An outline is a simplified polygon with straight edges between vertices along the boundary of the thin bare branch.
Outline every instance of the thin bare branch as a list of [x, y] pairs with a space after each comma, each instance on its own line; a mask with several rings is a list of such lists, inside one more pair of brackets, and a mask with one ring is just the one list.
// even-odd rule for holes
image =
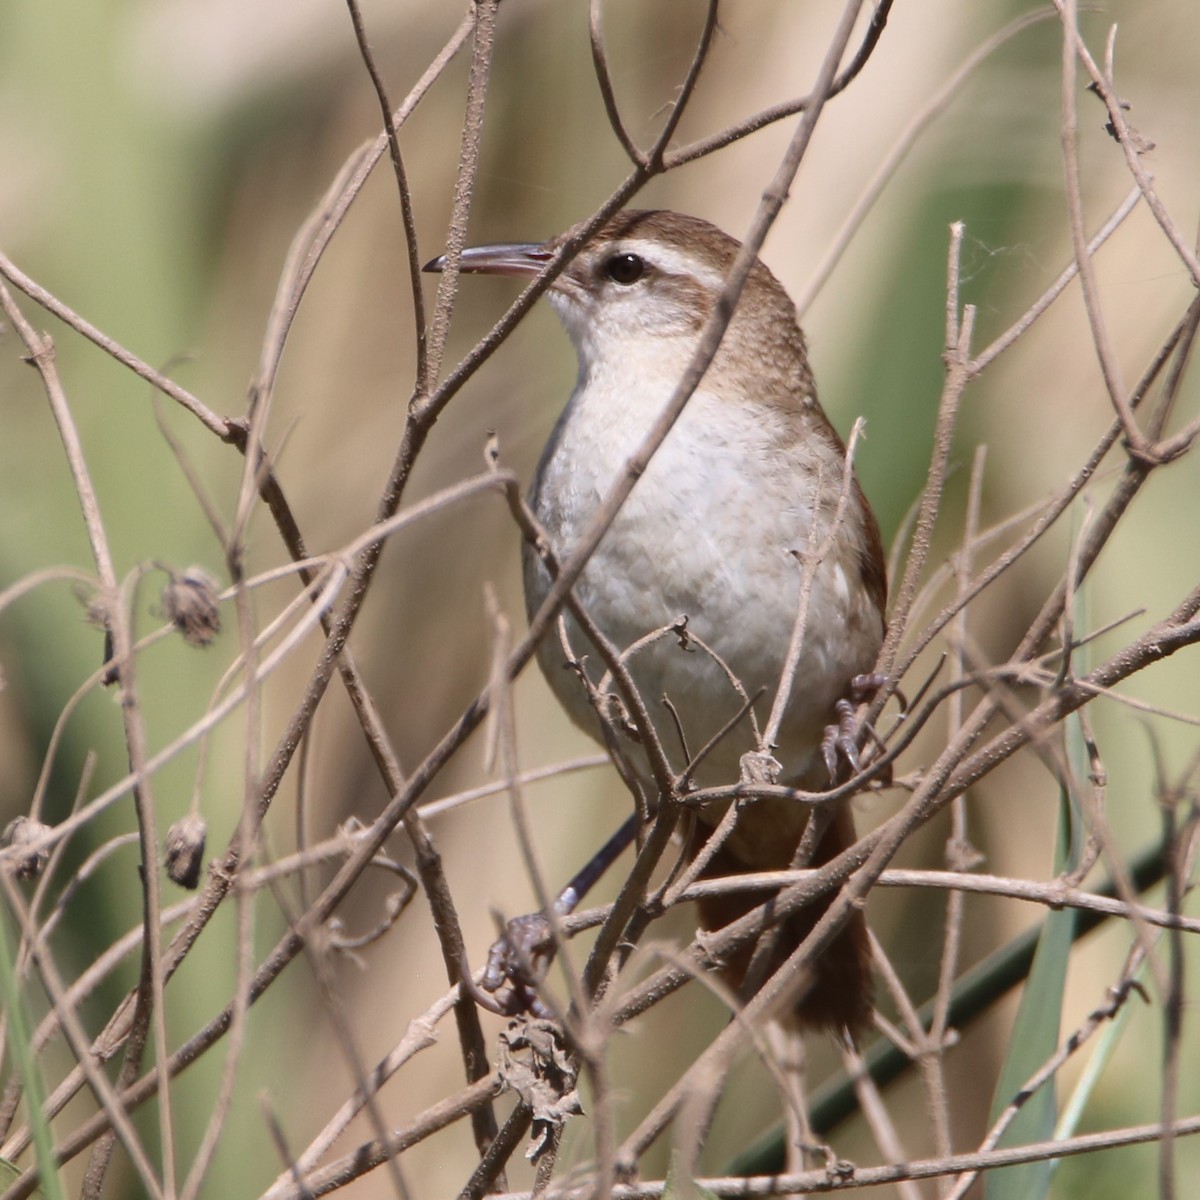
[[426, 353], [426, 329], [424, 297], [421, 281], [421, 264], [417, 246], [416, 230], [409, 183], [397, 133], [397, 125], [384, 83], [368, 43], [365, 27], [357, 0], [346, 0], [360, 52], [380, 104], [389, 154], [397, 184], [408, 265], [416, 350], [416, 373], [419, 391], [427, 393], [433, 384]]
[[603, 38], [602, 16], [603, 0], [589, 0], [589, 37], [594, 69], [609, 123], [620, 144], [635, 167], [645, 169], [649, 164], [648, 159], [638, 147], [627, 130], [621, 117], [614, 91]]

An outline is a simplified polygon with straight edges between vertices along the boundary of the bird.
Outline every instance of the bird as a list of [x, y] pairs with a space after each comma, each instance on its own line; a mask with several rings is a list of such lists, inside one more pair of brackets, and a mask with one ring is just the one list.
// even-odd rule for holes
[[[709, 748], [689, 776], [697, 787], [737, 783], [747, 754], [770, 750], [783, 783], [817, 792], [829, 788], [835, 726], [851, 692], [871, 675], [885, 633], [886, 569], [878, 523], [855, 475], [844, 486], [846, 447], [821, 407], [794, 303], [766, 265], [756, 257], [716, 355], [667, 436], [633, 487], [574, 585], [576, 598], [600, 632], [622, 654], [675, 773], [687, 767], [700, 747]], [[546, 293], [579, 359], [576, 383], [541, 455], [527, 500], [555, 560], [565, 561], [677, 388], [726, 284], [742, 244], [707, 220], [673, 211], [629, 209], [608, 218], [571, 258]], [[873, 982], [868, 935], [862, 914], [856, 912], [820, 957], [789, 1015], [798, 1026], [859, 1034], [871, 1019]], [[732, 833], [704, 869], [706, 877], [780, 869], [791, 865], [808, 818], [804, 804], [764, 797], [739, 808]], [[564, 616], [561, 635], [542, 638], [537, 657], [552, 690], [575, 723], [601, 741], [605, 730], [578, 672], [595, 687], [604, 681], [605, 665], [574, 619]], [[461, 252], [461, 272], [533, 278], [579, 226], [545, 242], [481, 245]], [[797, 666], [774, 746], [764, 747], [756, 734], [779, 688], [803, 590], [808, 601]], [[716, 929], [764, 903], [759, 893], [725, 894], [699, 903], [700, 926]], [[856, 840], [852, 813], [836, 804], [811, 861], [826, 862]], [[543, 556], [529, 543], [524, 548], [524, 587], [529, 614], [538, 609], [553, 582]], [[779, 963], [804, 939], [824, 909], [817, 903], [785, 921], [772, 961]], [[644, 788], [653, 789], [643, 750], [631, 736], [618, 748]], [[734, 988], [746, 982], [749, 952], [724, 966]], [[703, 825], [716, 826], [728, 803], [700, 809]], [[811, 549], [829, 538], [818, 562]]]

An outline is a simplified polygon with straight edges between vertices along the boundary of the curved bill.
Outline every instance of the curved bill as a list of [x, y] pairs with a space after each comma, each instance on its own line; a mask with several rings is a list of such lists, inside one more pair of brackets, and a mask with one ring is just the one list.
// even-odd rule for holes
[[[489, 245], [464, 249], [459, 262], [459, 270], [464, 273], [482, 273], [522, 277], [535, 277], [553, 256], [553, 251], [541, 244], [506, 243]], [[421, 269], [426, 272], [441, 272], [444, 267], [447, 256], [443, 255], [432, 260]]]

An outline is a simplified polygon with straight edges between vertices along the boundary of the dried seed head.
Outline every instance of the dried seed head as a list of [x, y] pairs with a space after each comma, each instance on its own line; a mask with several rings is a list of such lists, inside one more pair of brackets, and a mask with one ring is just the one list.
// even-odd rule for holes
[[219, 588], [217, 582], [209, 573], [199, 566], [191, 566], [179, 573], [170, 570], [170, 579], [162, 594], [162, 605], [165, 614], [191, 646], [208, 646], [220, 631], [220, 618], [218, 598]]
[[76, 599], [83, 605], [85, 620], [92, 626], [103, 631], [104, 641], [101, 682], [103, 686], [108, 687], [116, 683], [119, 677], [114, 658], [114, 645], [109, 608], [100, 590], [78, 585], [73, 589]]
[[108, 615], [106, 605], [101, 597], [94, 595], [85, 601], [85, 619], [87, 623], [99, 629], [106, 630], [108, 626]]
[[[5, 829], [0, 839], [4, 847], [21, 847], [39, 839], [50, 831], [50, 826], [27, 816], [21, 815], [12, 820]], [[23, 880], [32, 880], [41, 876], [49, 857], [49, 847], [44, 845], [16, 859], [15, 871], [17, 878]]]
[[500, 1036], [500, 1058], [498, 1069], [501, 1078], [532, 1110], [531, 1144], [525, 1156], [535, 1163], [545, 1153], [557, 1144], [563, 1128], [569, 1118], [584, 1112], [577, 1088], [578, 1066], [567, 1047], [562, 1029], [552, 1022], [538, 1019], [516, 1019]]
[[76, 599], [83, 607], [85, 621], [90, 625], [103, 630], [107, 630], [109, 626], [109, 616], [108, 607], [99, 588], [76, 583], [72, 590]]
[[168, 877], [175, 883], [193, 891], [198, 885], [206, 841], [207, 825], [201, 816], [193, 814], [184, 817], [177, 821], [168, 829], [164, 844], [164, 861]]

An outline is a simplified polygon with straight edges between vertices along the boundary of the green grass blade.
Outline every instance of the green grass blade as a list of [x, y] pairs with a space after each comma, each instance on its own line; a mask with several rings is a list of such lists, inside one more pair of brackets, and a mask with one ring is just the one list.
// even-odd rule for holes
[[49, 1125], [43, 1116], [44, 1089], [40, 1071], [34, 1059], [28, 1033], [28, 1025], [10, 947], [7, 921], [0, 917], [0, 988], [8, 1018], [8, 1047], [24, 1088], [35, 1152], [41, 1175], [41, 1191], [35, 1194], [51, 1200], [63, 1200], [63, 1191], [53, 1154], [53, 1141]]
[[[993, 1123], [1058, 1046], [1066, 976], [1074, 939], [1075, 911], [1065, 909], [1049, 913], [1045, 919], [1027, 984], [1023, 992], [1005, 1061], [993, 1097], [991, 1116]], [[1053, 1138], [1057, 1120], [1056, 1082], [1051, 1078], [1026, 1100], [999, 1140], [999, 1147], [1016, 1146]], [[989, 1175], [987, 1189], [988, 1200], [1046, 1200], [1054, 1169], [1050, 1160], [1006, 1168]], [[1058, 875], [1074, 866], [1078, 858], [1081, 831], [1079, 817], [1068, 788], [1062, 788], [1054, 868]], [[1068, 727], [1068, 754], [1074, 766], [1086, 765], [1085, 749], [1075, 720]]]

